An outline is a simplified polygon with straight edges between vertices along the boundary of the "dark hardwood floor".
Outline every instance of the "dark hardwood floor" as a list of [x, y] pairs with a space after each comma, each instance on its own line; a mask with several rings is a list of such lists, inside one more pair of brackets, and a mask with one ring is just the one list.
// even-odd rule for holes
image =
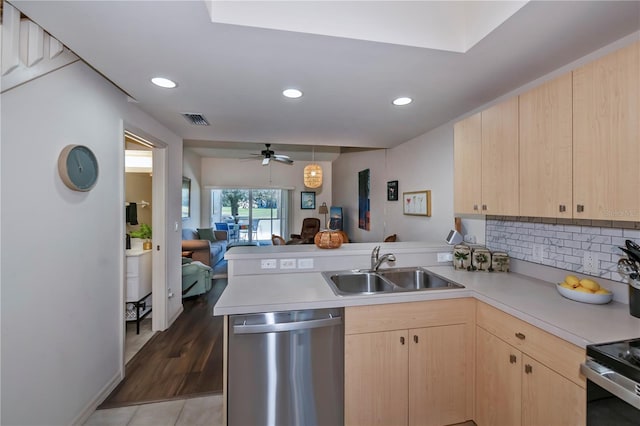
[[125, 378], [97, 409], [103, 409], [222, 392], [223, 332], [223, 317], [212, 317], [214, 305], [227, 284], [227, 279], [215, 279], [213, 283], [213, 288], [206, 294], [183, 301], [184, 311], [170, 328], [153, 336], [147, 343], [131, 360], [126, 367]]

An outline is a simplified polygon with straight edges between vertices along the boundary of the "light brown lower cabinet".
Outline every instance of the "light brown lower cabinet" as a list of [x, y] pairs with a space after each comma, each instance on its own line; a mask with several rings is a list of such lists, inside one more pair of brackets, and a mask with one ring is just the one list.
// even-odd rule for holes
[[470, 299], [447, 300], [347, 308], [346, 312], [345, 361], [345, 425], [445, 425], [463, 422], [473, 418], [474, 344], [474, 301]]
[[579, 364], [584, 358], [584, 350], [482, 303], [477, 304], [476, 353], [475, 420], [477, 426], [569, 426], [586, 424], [586, 393], [584, 379], [579, 376]]

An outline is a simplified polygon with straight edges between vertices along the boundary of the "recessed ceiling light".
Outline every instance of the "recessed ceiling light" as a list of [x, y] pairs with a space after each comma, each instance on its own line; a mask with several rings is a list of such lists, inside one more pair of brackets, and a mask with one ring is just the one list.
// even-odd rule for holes
[[412, 98], [406, 97], [399, 97], [395, 99], [394, 99], [392, 103], [396, 106], [402, 106], [410, 104], [413, 101]]
[[167, 88], [174, 88], [178, 85], [175, 82], [166, 78], [160, 77], [155, 77], [151, 79], [152, 83], [160, 87]]
[[287, 89], [282, 92], [282, 93], [285, 97], [294, 99], [299, 98], [303, 95], [302, 91], [301, 91], [297, 89]]

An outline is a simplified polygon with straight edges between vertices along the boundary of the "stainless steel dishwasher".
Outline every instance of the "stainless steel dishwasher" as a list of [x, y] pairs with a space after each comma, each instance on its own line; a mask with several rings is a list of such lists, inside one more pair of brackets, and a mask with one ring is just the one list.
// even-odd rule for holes
[[344, 330], [342, 309], [326, 309], [289, 311], [230, 316], [229, 322], [228, 373], [228, 425], [232, 426], [343, 425]]

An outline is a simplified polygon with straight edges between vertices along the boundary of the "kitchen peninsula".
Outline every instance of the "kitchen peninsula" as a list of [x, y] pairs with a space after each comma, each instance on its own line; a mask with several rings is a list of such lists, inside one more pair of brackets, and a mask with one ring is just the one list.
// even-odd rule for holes
[[[397, 260], [394, 264], [383, 264], [381, 268], [420, 266], [447, 280], [465, 286], [461, 289], [341, 296], [335, 295], [320, 272], [369, 269], [373, 243], [347, 244], [336, 250], [322, 250], [312, 246], [238, 247], [228, 252], [229, 284], [214, 308], [214, 315], [225, 315], [327, 308], [345, 308], [345, 424], [383, 424], [394, 419], [421, 416], [419, 405], [404, 401], [397, 403], [384, 402], [380, 395], [390, 395], [388, 390], [413, 397], [412, 378], [418, 374], [410, 365], [405, 377], [387, 377], [382, 370], [377, 370], [378, 382], [367, 382], [373, 371], [362, 371], [361, 362], [353, 363], [353, 355], [361, 348], [379, 348], [385, 339], [407, 338], [409, 353], [398, 350], [396, 360], [386, 360], [393, 350], [376, 353], [375, 358], [382, 361], [375, 366], [398, 365], [398, 359], [411, 360], [418, 356], [421, 364], [430, 365], [438, 354], [417, 351], [411, 346], [427, 339], [444, 339], [449, 335], [455, 337], [461, 356], [455, 360], [465, 371], [456, 373], [465, 389], [456, 405], [446, 404], [421, 423], [474, 420], [479, 424], [491, 423], [484, 408], [491, 404], [486, 391], [494, 379], [488, 371], [493, 361], [490, 356], [498, 343], [513, 354], [512, 365], [518, 365], [526, 358], [534, 367], [534, 374], [522, 373], [522, 386], [530, 382], [535, 385], [536, 373], [543, 374], [546, 381], [552, 380], [553, 385], [528, 395], [548, 396], [543, 400], [533, 400], [511, 401], [514, 395], [508, 395], [510, 412], [500, 418], [520, 417], [520, 406], [523, 411], [523, 421], [557, 421], [584, 424], [585, 380], [579, 373], [579, 364], [584, 361], [584, 349], [587, 344], [640, 337], [640, 320], [629, 315], [628, 304], [614, 302], [604, 305], [589, 305], [565, 299], [556, 291], [554, 283], [516, 273], [454, 271], [450, 261], [438, 262], [438, 253], [451, 253], [451, 246], [437, 243], [408, 242], [381, 244], [380, 254], [393, 253]], [[438, 386], [449, 386], [445, 392], [456, 388], [455, 378], [442, 385], [435, 376], [428, 379]], [[359, 359], [372, 358], [371, 354], [358, 353]], [[549, 392], [558, 400], [549, 406]], [[562, 395], [554, 395], [556, 387]], [[403, 407], [398, 413], [397, 404]]]

